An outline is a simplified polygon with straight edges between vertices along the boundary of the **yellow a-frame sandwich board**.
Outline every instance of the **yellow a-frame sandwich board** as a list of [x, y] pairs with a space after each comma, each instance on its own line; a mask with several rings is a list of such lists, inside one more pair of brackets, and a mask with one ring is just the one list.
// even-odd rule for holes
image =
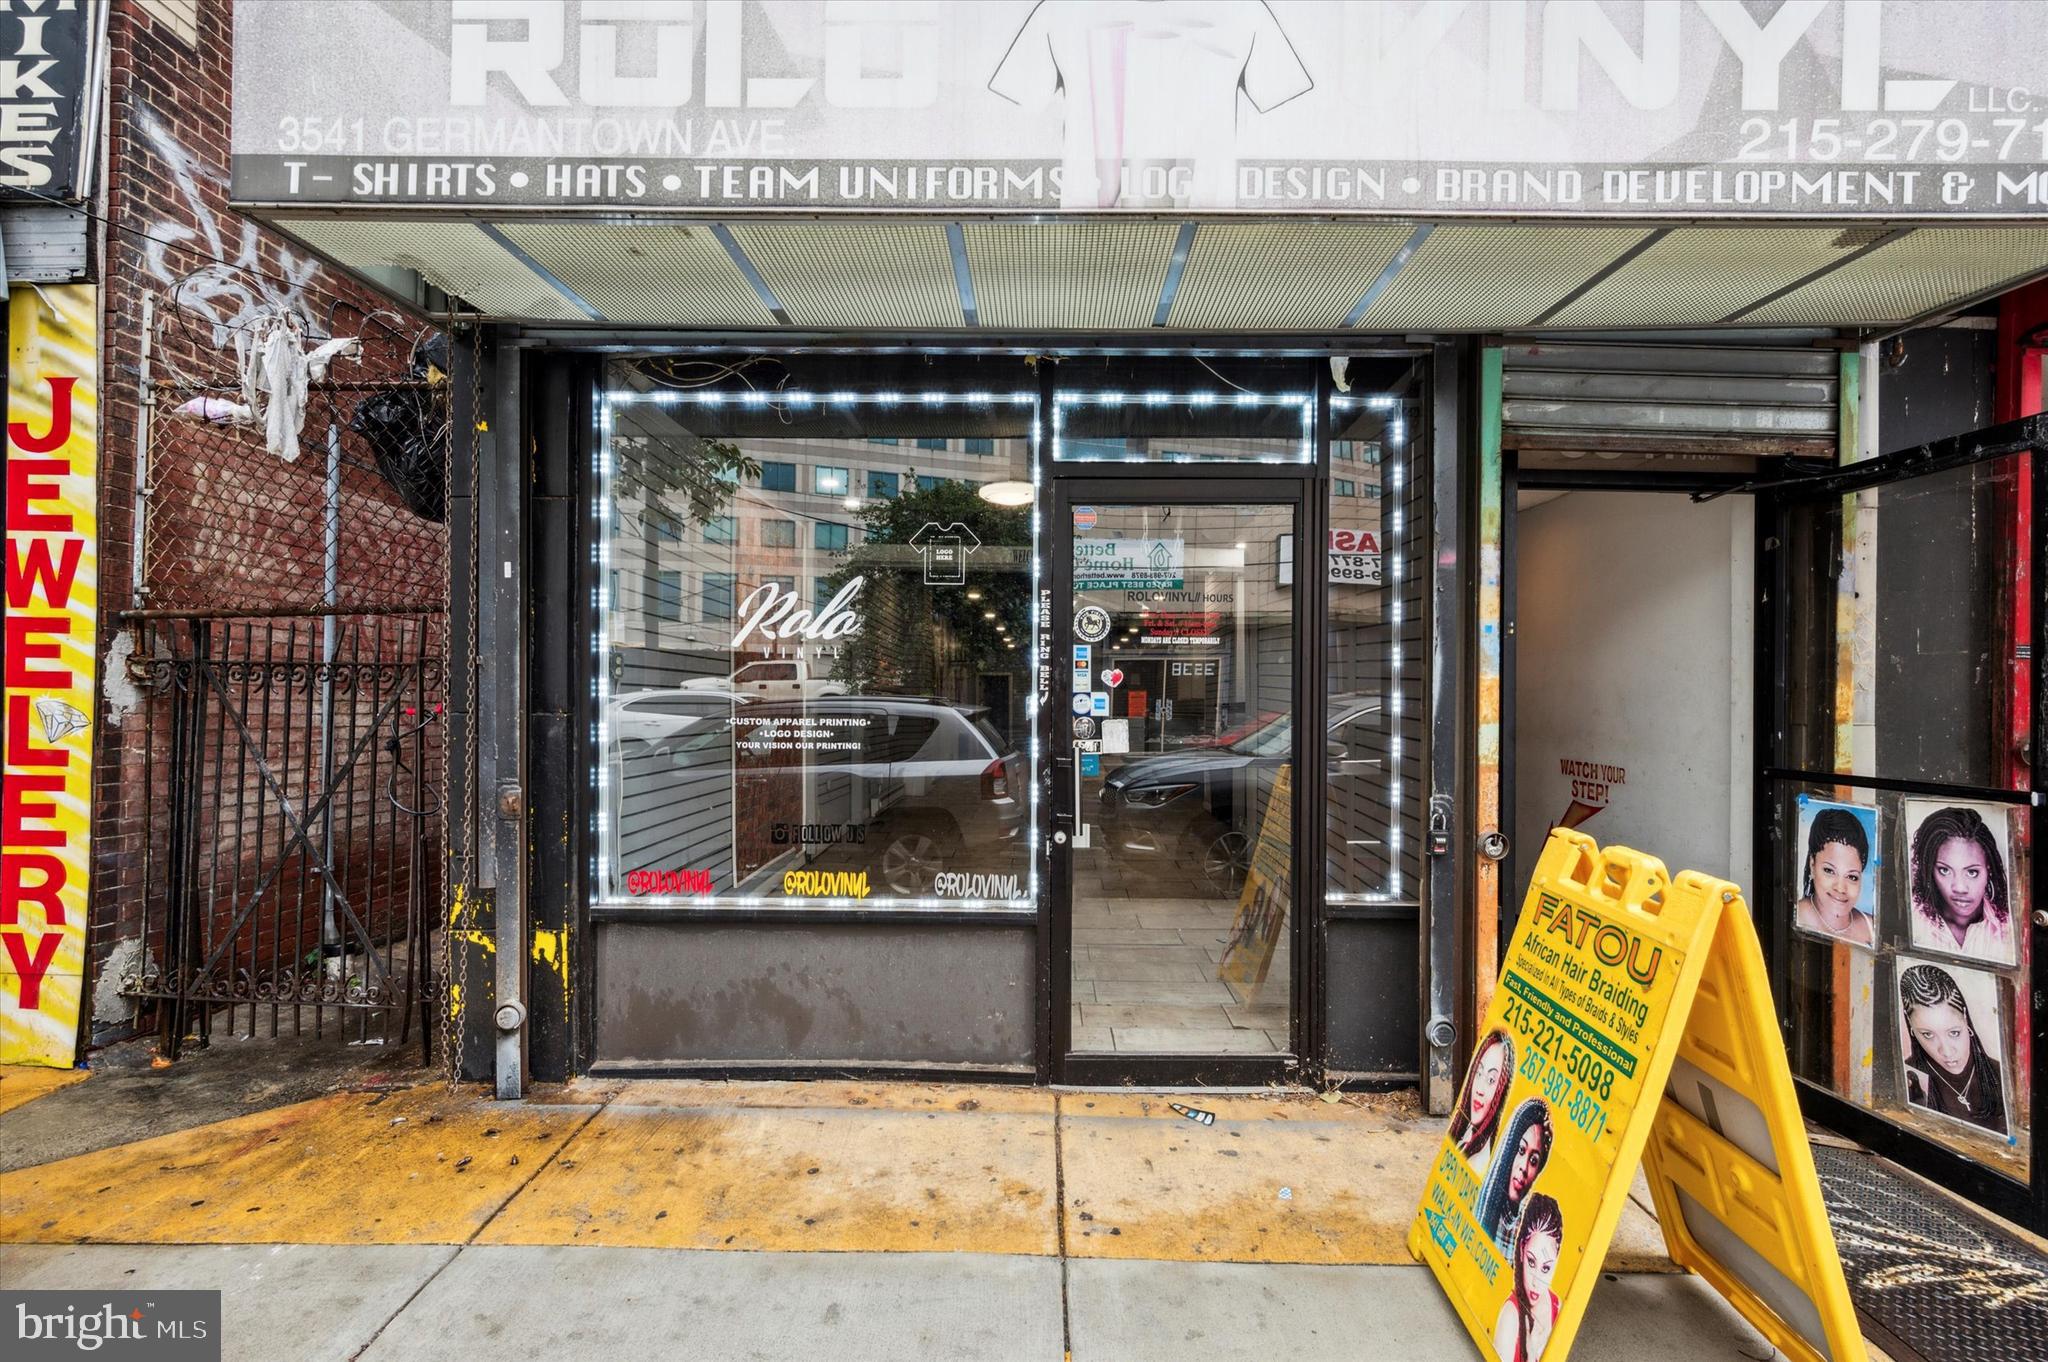
[[1770, 999], [1760, 946], [1738, 887], [1693, 871], [1672, 878], [1656, 858], [1559, 828], [1542, 853], [1453, 1115], [1409, 1236], [1410, 1251], [1431, 1268], [1484, 1356], [1497, 1362], [1565, 1362], [1639, 1165], [1644, 1167], [1673, 1261], [1698, 1272], [1782, 1351], [1801, 1362], [1864, 1362], [1867, 1357], [1829, 1227]]

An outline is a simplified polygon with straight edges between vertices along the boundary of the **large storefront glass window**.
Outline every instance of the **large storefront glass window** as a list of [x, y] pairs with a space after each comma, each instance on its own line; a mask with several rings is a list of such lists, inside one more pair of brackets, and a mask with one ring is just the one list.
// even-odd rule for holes
[[673, 368], [643, 363], [615, 366], [605, 392], [599, 474], [598, 885], [605, 903], [973, 909], [1032, 903], [1029, 682], [1033, 660], [1033, 520], [1028, 498], [1036, 389], [964, 391], [678, 386]]
[[1779, 893], [1766, 910], [1785, 915], [1794, 1011], [1793, 1062], [1800, 1077], [2023, 1182], [2029, 1166], [2032, 1056], [2027, 1018], [2032, 970], [2026, 921], [2033, 813], [2025, 793], [2028, 716], [2002, 665], [2025, 635], [2013, 585], [2020, 460], [2013, 456], [1914, 478], [1793, 512], [1786, 536], [1795, 567], [1787, 638], [1792, 641], [1781, 765], [1835, 779], [1772, 781]]
[[1378, 903], [1413, 900], [1419, 893], [1422, 848], [1415, 796], [1421, 787], [1425, 708], [1422, 687], [1427, 665], [1421, 545], [1427, 522], [1422, 499], [1426, 485], [1414, 463], [1420, 383], [1399, 383], [1400, 392], [1332, 396], [1327, 550], [1329, 707], [1327, 786], [1328, 903]]

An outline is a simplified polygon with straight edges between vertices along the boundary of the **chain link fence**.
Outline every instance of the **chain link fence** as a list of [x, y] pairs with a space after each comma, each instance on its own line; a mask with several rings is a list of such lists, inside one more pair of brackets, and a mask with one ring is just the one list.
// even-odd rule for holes
[[141, 714], [127, 725], [123, 811], [141, 831], [140, 895], [119, 910], [142, 944], [120, 980], [123, 995], [154, 1008], [166, 1054], [221, 1027], [247, 1035], [333, 1028], [350, 1039], [397, 1041], [410, 1035], [416, 1009], [429, 1043], [446, 1016], [442, 915], [448, 612], [449, 349], [443, 331], [333, 294], [222, 319], [192, 308], [189, 282], [143, 301], [139, 364], [108, 382], [131, 385], [137, 416], [127, 675], [138, 686]]
[[[445, 459], [448, 430], [447, 342], [437, 331], [402, 328], [380, 314], [366, 319], [356, 353], [332, 357], [295, 400], [297, 426], [279, 438], [280, 413], [255, 409], [246, 372], [274, 334], [252, 326], [236, 330], [225, 347], [196, 345], [179, 309], [150, 307], [137, 394], [143, 413], [136, 513], [141, 568], [136, 586], [137, 606], [157, 614], [445, 611], [447, 557]], [[310, 349], [320, 341], [301, 334], [287, 338]], [[258, 390], [274, 407], [283, 399]]]

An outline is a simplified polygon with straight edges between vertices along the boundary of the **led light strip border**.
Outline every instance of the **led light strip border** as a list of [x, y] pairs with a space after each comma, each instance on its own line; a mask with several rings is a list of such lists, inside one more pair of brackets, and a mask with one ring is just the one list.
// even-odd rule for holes
[[1264, 407], [1298, 408], [1302, 431], [1295, 460], [1268, 456], [1249, 458], [1177, 456], [1167, 460], [1144, 454], [1115, 458], [1074, 459], [1078, 463], [1113, 464], [1149, 464], [1164, 463], [1306, 465], [1316, 462], [1313, 393], [1222, 393], [1211, 391], [1175, 392], [1152, 390], [1136, 393], [1114, 390], [1054, 393], [1052, 461], [1063, 462], [1066, 408], [1108, 408], [1137, 407], [1157, 410], [1178, 407], [1212, 410], [1250, 409]]
[[[1402, 780], [1403, 649], [1400, 635], [1404, 617], [1402, 591], [1405, 548], [1405, 508], [1403, 503], [1405, 454], [1388, 457], [1388, 449], [1383, 446], [1382, 464], [1387, 476], [1382, 506], [1390, 506], [1389, 519], [1383, 520], [1382, 558], [1389, 575], [1387, 618], [1390, 630], [1389, 681], [1386, 707], [1389, 719], [1389, 814], [1386, 832], [1388, 879], [1385, 892], [1360, 895], [1332, 893], [1329, 898], [1338, 902], [1388, 902], [1402, 898], [1401, 860], [1403, 811]], [[1386, 445], [1405, 449], [1405, 423], [1395, 398], [1383, 394], [1362, 398], [1334, 394], [1330, 399], [1332, 410], [1396, 410], [1387, 427]]]
[[[601, 515], [598, 550], [600, 571], [592, 593], [593, 644], [598, 660], [593, 686], [597, 714], [591, 730], [599, 765], [595, 884], [605, 884], [603, 859], [611, 852], [609, 810], [611, 764], [608, 757], [611, 645], [604, 599], [610, 576], [613, 537], [614, 409], [625, 405], [698, 406], [806, 410], [843, 406], [930, 408], [1036, 406], [1036, 391], [828, 391], [669, 389], [605, 389], [600, 406], [600, 436], [595, 460]], [[1031, 634], [1027, 675], [1030, 765], [1025, 887], [1023, 899], [853, 898], [791, 898], [756, 895], [614, 897], [604, 892], [593, 896], [593, 902], [609, 907], [772, 908], [796, 917], [821, 909], [937, 912], [982, 909], [1037, 911], [1040, 733], [1037, 694], [1041, 515], [1035, 495], [1032, 513]], [[1030, 435], [1034, 452], [1041, 429], [1034, 411]], [[1032, 481], [1037, 491], [1038, 474], [1036, 457], [1032, 458]]]

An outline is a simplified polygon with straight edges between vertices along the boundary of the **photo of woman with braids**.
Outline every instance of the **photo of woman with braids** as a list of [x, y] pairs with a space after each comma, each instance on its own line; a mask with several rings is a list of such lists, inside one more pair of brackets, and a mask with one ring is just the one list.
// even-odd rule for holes
[[1903, 1037], [1903, 1053], [1908, 1105], [2003, 1136], [2008, 1132], [2002, 1073], [1997, 978], [1991, 974], [1921, 962], [1900, 955], [1897, 988]]
[[1930, 800], [1907, 800], [1905, 806], [1910, 842], [1912, 912], [1910, 938], [1914, 947], [1964, 957], [1986, 964], [2012, 966], [2018, 961], [2006, 851], [2007, 810], [1995, 805], [1944, 804]]
[[1477, 1213], [1481, 1228], [1493, 1238], [1504, 1258], [1511, 1255], [1517, 1230], [1534, 1184], [1548, 1160], [1554, 1141], [1554, 1130], [1547, 1102], [1533, 1097], [1518, 1105], [1508, 1120], [1500, 1146], [1504, 1156], [1495, 1163], [1480, 1194]]
[[1514, 1045], [1506, 1029], [1496, 1028], [1482, 1040], [1469, 1065], [1465, 1088], [1450, 1125], [1448, 1138], [1465, 1158], [1476, 1177], [1484, 1180], [1494, 1157], [1495, 1143], [1514, 1070]]
[[1876, 943], [1874, 922], [1877, 900], [1876, 870], [1881, 862], [1872, 854], [1878, 844], [1876, 811], [1873, 807], [1822, 801], [1803, 794], [1798, 799], [1800, 838], [1804, 851], [1799, 868], [1800, 897], [1794, 905], [1794, 927], [1802, 932], [1873, 949]]
[[1498, 1362], [1539, 1362], [1552, 1334], [1561, 1303], [1551, 1286], [1562, 1249], [1563, 1221], [1560, 1204], [1546, 1193], [1531, 1194], [1514, 1239], [1512, 1293], [1500, 1309], [1492, 1341]]

